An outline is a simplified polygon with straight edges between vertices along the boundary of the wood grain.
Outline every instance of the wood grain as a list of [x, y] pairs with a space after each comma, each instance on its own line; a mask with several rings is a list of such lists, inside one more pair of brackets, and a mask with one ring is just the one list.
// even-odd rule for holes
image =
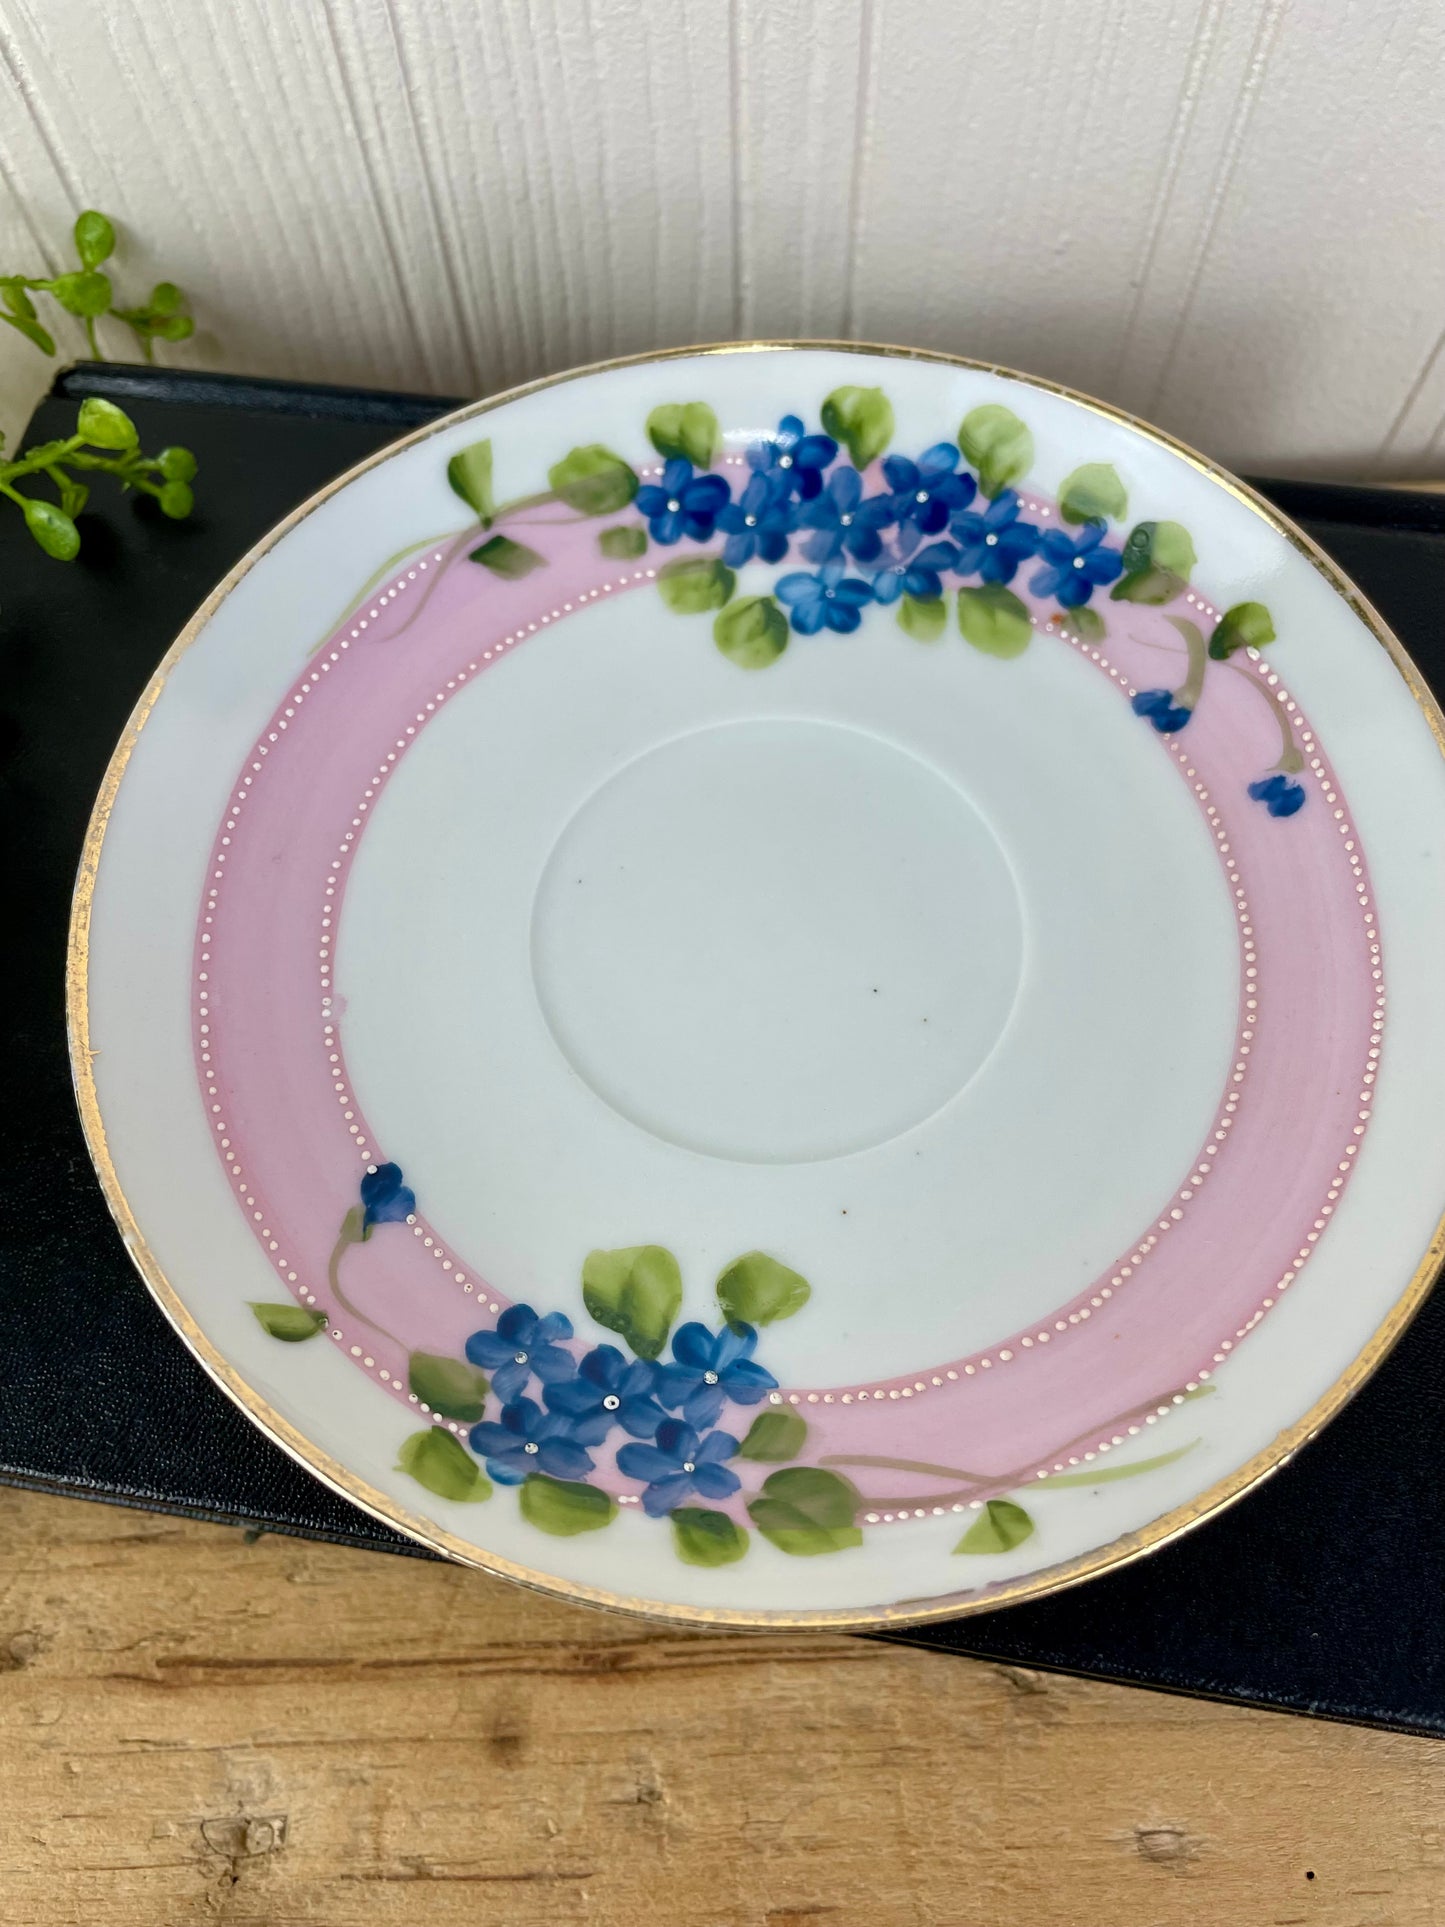
[[1184, 1927], [1426, 1927], [1445, 1918], [1445, 1750], [1433, 1743], [1031, 1673], [844, 1637], [680, 1633], [553, 1603], [469, 1571], [283, 1539], [0, 1490], [0, 1917], [7, 1927], [180, 1927], [220, 1921], [270, 1927], [754, 1927], [915, 1927]]
[[[598, 357], [747, 333], [884, 339], [1002, 360], [1121, 403], [1239, 467], [1399, 475], [1445, 466], [1445, 252], [1434, 244], [1445, 177], [1445, 127], [1437, 107], [1445, 18], [1436, 0], [1009, 0], [487, 0], [157, 0], [96, 8], [89, 0], [0, 0], [0, 267], [58, 271], [78, 208], [100, 204], [124, 224], [127, 289], [169, 274], [194, 296], [201, 333], [165, 358], [212, 368], [476, 394]], [[0, 417], [13, 433], [50, 371], [19, 335], [0, 327]], [[62, 354], [82, 353], [80, 329], [61, 319]], [[109, 352], [128, 352], [124, 330], [104, 325]]]

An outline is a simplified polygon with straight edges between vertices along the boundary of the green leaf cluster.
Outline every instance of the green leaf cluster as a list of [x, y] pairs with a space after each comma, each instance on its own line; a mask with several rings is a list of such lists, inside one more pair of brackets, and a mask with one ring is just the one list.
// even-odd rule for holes
[[107, 216], [93, 209], [82, 212], [73, 226], [73, 242], [79, 266], [51, 278], [15, 274], [0, 276], [0, 321], [4, 321], [48, 356], [56, 354], [55, 340], [40, 318], [31, 296], [37, 292], [47, 295], [65, 312], [82, 321], [93, 358], [104, 359], [96, 331], [96, 320], [109, 313], [131, 329], [147, 362], [152, 360], [156, 339], [174, 342], [190, 338], [195, 326], [181, 289], [169, 281], [158, 282], [144, 300], [130, 307], [115, 307], [113, 282], [103, 268], [118, 244], [114, 225]]
[[[194, 456], [182, 447], [167, 447], [151, 458], [141, 453], [137, 429], [127, 413], [107, 400], [91, 396], [80, 405], [75, 435], [34, 446], [12, 461], [0, 460], [0, 496], [18, 506], [35, 541], [53, 560], [72, 561], [82, 545], [76, 519], [89, 498], [89, 486], [71, 471], [97, 471], [114, 476], [123, 488], [153, 497], [163, 515], [178, 520], [190, 515], [194, 499], [191, 485], [197, 466]], [[57, 499], [32, 493], [21, 482], [49, 482]]]

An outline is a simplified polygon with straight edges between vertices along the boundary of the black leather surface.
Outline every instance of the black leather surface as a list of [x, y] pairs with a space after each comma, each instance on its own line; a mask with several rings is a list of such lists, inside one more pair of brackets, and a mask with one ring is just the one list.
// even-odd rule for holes
[[[64, 1040], [63, 971], [70, 888], [93, 796], [129, 709], [170, 640], [229, 565], [293, 505], [352, 462], [454, 403], [236, 379], [82, 365], [63, 377], [32, 423], [32, 438], [66, 431], [79, 396], [106, 393], [130, 409], [148, 447], [179, 440], [201, 460], [194, 520], [170, 526], [97, 487], [80, 560], [67, 567], [42, 558], [14, 515], [0, 516], [0, 835], [5, 865], [4, 1095], [0, 1125], [0, 1480], [402, 1552], [417, 1549], [321, 1486], [260, 1435], [207, 1378], [171, 1331], [128, 1263], [90, 1168], [73, 1105]], [[912, 1642], [1372, 1723], [1445, 1733], [1445, 1293], [1437, 1294], [1362, 1396], [1298, 1460], [1225, 1515], [1138, 1565], [1043, 1602], [906, 1634]], [[1322, 485], [1269, 483], [1272, 497], [1306, 524], [1380, 606], [1427, 673], [1445, 688], [1445, 499]]]

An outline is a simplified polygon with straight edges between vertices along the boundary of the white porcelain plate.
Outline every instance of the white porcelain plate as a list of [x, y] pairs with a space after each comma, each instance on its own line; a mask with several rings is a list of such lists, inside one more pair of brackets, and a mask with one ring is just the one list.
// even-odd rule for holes
[[192, 1348], [264, 1429], [359, 1504], [455, 1556], [579, 1598], [735, 1623], [871, 1623], [955, 1612], [1034, 1595], [1137, 1554], [1218, 1508], [1283, 1459], [1336, 1409], [1402, 1327], [1433, 1270], [1445, 1172], [1445, 781], [1435, 708], [1396, 643], [1306, 539], [1211, 465], [1100, 405], [990, 368], [878, 350], [768, 347], [689, 352], [586, 371], [465, 410], [375, 458], [294, 515], [224, 583], [167, 657], [116, 756], [91, 831], [73, 931], [71, 1020], [81, 1104], [103, 1182], [143, 1274]]

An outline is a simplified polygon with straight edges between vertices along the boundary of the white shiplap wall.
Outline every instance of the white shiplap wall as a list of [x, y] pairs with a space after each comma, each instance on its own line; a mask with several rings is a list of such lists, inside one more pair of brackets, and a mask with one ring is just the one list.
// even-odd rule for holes
[[[476, 394], [594, 357], [742, 334], [841, 336], [934, 346], [1027, 368], [1121, 403], [1239, 466], [1348, 474], [1445, 473], [1445, 4], [1440, 0], [838, 0], [107, 0], [0, 0], [0, 268], [61, 267], [73, 213], [97, 204], [125, 224], [124, 286], [169, 274], [192, 294], [202, 330], [168, 358], [218, 368]], [[0, 415], [12, 430], [50, 371], [30, 347], [0, 329]]]

